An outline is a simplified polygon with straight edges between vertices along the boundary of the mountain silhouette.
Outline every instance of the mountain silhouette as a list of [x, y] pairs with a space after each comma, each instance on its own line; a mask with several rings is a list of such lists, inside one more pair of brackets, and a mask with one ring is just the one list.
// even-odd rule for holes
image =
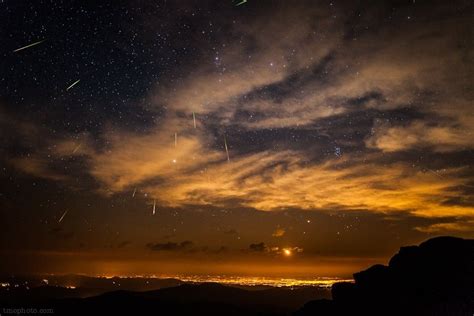
[[[44, 308], [54, 308], [54, 314], [65, 315], [84, 315], [92, 311], [96, 314], [167, 315], [288, 315], [299, 308], [306, 302], [318, 298], [326, 298], [330, 297], [329, 289], [314, 287], [247, 289], [211, 283], [194, 284], [190, 283], [148, 291], [117, 290], [90, 297], [84, 297], [83, 293], [90, 292], [90, 288], [77, 288], [72, 290], [61, 287], [43, 286], [27, 290], [23, 289], [18, 291], [14, 294], [0, 296], [0, 307], [33, 306], [37, 309]], [[96, 282], [88, 281], [87, 285], [95, 285], [103, 283], [103, 279]]]
[[421, 316], [426, 315], [461, 316], [474, 314], [474, 240], [470, 240], [452, 237], [437, 237], [422, 243], [418, 246], [401, 247], [398, 253], [390, 259], [388, 266], [377, 264], [366, 270], [354, 274], [354, 283], [335, 283], [332, 288], [332, 300], [316, 300], [307, 303], [295, 314], [299, 316], [312, 315], [413, 315]]
[[[72, 315], [82, 315], [88, 311], [93, 310], [99, 313], [139, 314], [176, 315], [287, 315], [301, 306], [307, 301], [317, 297], [327, 297], [327, 292], [322, 289], [312, 288], [288, 289], [275, 288], [263, 290], [248, 290], [211, 283], [188, 284], [146, 292], [116, 291], [107, 293], [94, 297], [82, 299], [63, 299], [50, 302], [55, 306], [55, 311]], [[72, 313], [68, 312], [72, 309]]]

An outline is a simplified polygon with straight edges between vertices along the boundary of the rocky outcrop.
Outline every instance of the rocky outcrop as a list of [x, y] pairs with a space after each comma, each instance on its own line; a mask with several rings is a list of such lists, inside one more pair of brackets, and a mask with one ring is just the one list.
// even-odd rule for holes
[[437, 237], [422, 243], [418, 246], [402, 247], [398, 253], [391, 259], [388, 266], [380, 265], [375, 265], [366, 270], [354, 274], [354, 283], [339, 283], [334, 285], [332, 289], [333, 299], [331, 303], [325, 302], [308, 302], [296, 315], [347, 315], [351, 314], [374, 315], [473, 315], [474, 311], [474, 240], [451, 237]]

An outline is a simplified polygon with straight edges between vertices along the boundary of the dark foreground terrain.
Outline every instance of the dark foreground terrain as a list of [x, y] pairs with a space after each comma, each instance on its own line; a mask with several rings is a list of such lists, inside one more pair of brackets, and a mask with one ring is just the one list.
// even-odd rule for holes
[[[112, 315], [117, 314], [140, 315], [305, 315], [467, 315], [474, 315], [474, 241], [450, 237], [439, 237], [427, 241], [417, 246], [402, 247], [399, 252], [390, 261], [388, 266], [376, 265], [364, 271], [353, 274], [355, 283], [337, 283], [332, 288], [332, 301], [328, 291], [322, 288], [306, 287], [292, 289], [284, 288], [249, 289], [226, 286], [211, 283], [197, 284], [188, 284], [172, 279], [149, 281], [145, 279], [108, 279], [68, 276], [51, 278], [46, 285], [42, 279], [21, 280], [21, 287], [0, 287], [0, 314], [53, 313], [57, 315]], [[68, 282], [81, 285], [73, 289], [63, 287]], [[128, 290], [114, 290], [117, 286], [117, 282], [121, 282], [120, 286]], [[18, 279], [9, 281], [19, 283]]]
[[474, 315], [474, 241], [451, 237], [438, 237], [427, 241], [417, 246], [402, 247], [397, 255], [392, 257], [388, 266], [380, 265], [375, 265], [368, 269], [354, 274], [355, 283], [339, 283], [334, 285], [332, 289], [333, 300], [317, 300], [306, 303], [304, 307], [295, 314], [299, 316], [308, 315], [442, 315], [450, 316]]
[[91, 289], [85, 290], [76, 289], [72, 291], [64, 288], [47, 286], [39, 287], [4, 297], [1, 307], [10, 308], [19, 308], [54, 309], [54, 314], [69, 315], [86, 315], [90, 314], [109, 315], [119, 314], [138, 315], [146, 314], [151, 315], [287, 315], [298, 309], [306, 302], [316, 298], [330, 297], [330, 290], [313, 287], [304, 287], [295, 289], [277, 288], [258, 290], [249, 290], [212, 283], [205, 283], [201, 284], [187, 284], [150, 291], [141, 292], [122, 290], [118, 290], [87, 298], [73, 297], [86, 292], [90, 293]]

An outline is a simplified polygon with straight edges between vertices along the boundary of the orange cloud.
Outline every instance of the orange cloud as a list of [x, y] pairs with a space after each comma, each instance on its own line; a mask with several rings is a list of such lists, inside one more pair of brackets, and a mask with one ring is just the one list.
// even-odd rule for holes
[[52, 180], [59, 181], [67, 180], [66, 176], [58, 172], [53, 171], [49, 166], [48, 161], [40, 156], [34, 155], [36, 156], [32, 156], [25, 158], [16, 158], [9, 161], [11, 165], [25, 173], [30, 174], [34, 176]]
[[474, 148], [474, 138], [468, 136], [469, 128], [460, 126], [431, 126], [421, 121], [414, 121], [409, 126], [391, 127], [384, 125], [380, 125], [375, 128], [375, 134], [366, 140], [367, 147], [380, 149], [385, 152], [390, 152], [410, 149], [416, 147], [433, 147], [435, 151], [441, 152], [454, 151], [461, 149], [470, 149]]
[[[304, 153], [292, 151], [271, 152], [267, 151], [243, 156], [232, 157], [230, 163], [226, 161], [224, 151], [209, 150], [198, 138], [183, 137], [178, 147], [174, 148], [172, 139], [163, 142], [160, 134], [130, 138], [127, 142], [118, 138], [111, 142], [111, 150], [92, 157], [92, 175], [102, 182], [106, 191], [119, 192], [138, 184], [153, 197], [170, 206], [182, 206], [188, 204], [208, 204], [225, 206], [236, 201], [242, 205], [268, 211], [286, 208], [313, 209], [331, 209], [335, 208], [369, 210], [379, 212], [404, 211], [419, 215], [432, 217], [470, 215], [474, 214], [472, 207], [461, 205], [443, 205], [447, 198], [455, 198], [461, 193], [451, 188], [467, 185], [468, 179], [457, 176], [465, 171], [461, 168], [446, 169], [440, 175], [433, 172], [425, 172], [403, 163], [394, 163], [384, 166], [350, 157], [331, 160], [317, 164], [308, 164], [304, 159]], [[173, 159], [178, 160], [175, 165]]]
[[154, 187], [158, 188], [173, 180], [178, 175], [202, 170], [207, 164], [225, 159], [225, 153], [205, 150], [198, 136], [188, 135], [179, 136], [175, 147], [174, 133], [170, 130], [160, 130], [156, 132], [141, 136], [137, 136], [122, 134], [112, 136], [109, 142], [110, 146], [107, 150], [93, 154], [90, 158], [91, 162], [91, 174], [101, 182], [105, 190], [111, 192], [119, 192], [147, 181], [157, 182]]
[[427, 226], [421, 226], [414, 228], [417, 230], [426, 233], [453, 233], [466, 232], [470, 232], [474, 231], [474, 220], [469, 220], [467, 221], [452, 222], [444, 223], [440, 223], [434, 224]]
[[286, 232], [285, 229], [278, 227], [272, 234], [273, 237], [280, 237], [284, 236]]

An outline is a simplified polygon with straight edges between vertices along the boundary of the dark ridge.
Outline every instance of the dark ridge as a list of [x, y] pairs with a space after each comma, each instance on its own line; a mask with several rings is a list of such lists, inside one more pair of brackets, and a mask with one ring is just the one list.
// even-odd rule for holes
[[295, 315], [400, 315], [432, 315], [461, 316], [474, 314], [474, 240], [451, 237], [438, 237], [426, 241], [417, 246], [401, 247], [398, 253], [391, 258], [388, 266], [377, 264], [366, 270], [354, 274], [355, 283], [338, 283], [333, 285], [332, 290], [333, 301], [321, 300], [308, 302]]

